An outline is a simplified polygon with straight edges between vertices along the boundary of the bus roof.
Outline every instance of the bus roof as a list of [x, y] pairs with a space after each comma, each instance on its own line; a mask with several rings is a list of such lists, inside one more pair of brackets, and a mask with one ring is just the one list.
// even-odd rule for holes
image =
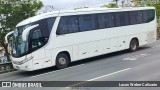
[[19, 23], [16, 27], [25, 25], [39, 20], [51, 17], [63, 16], [76, 15], [84, 14], [99, 13], [113, 12], [128, 11], [140, 10], [151, 9], [156, 9], [153, 7], [135, 7], [137, 8], [133, 7], [129, 7], [125, 8], [88, 8], [73, 10], [69, 10], [57, 11], [46, 13], [39, 15], [31, 17]]

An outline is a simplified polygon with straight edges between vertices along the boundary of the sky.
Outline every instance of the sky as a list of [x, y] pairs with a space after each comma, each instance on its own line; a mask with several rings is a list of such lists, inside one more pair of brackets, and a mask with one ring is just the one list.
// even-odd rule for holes
[[85, 7], [83, 6], [90, 7], [98, 7], [104, 5], [105, 3], [109, 3], [110, 1], [114, 1], [112, 0], [40, 0], [42, 1], [44, 5], [49, 5], [54, 6], [55, 11], [56, 10], [71, 9], [77, 8], [80, 7]]

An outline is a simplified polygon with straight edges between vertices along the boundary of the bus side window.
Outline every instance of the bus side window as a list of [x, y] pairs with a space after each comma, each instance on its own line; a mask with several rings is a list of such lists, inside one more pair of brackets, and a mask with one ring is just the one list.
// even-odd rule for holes
[[78, 16], [79, 24], [80, 32], [86, 31], [95, 30], [98, 28], [96, 24], [97, 24], [97, 20], [96, 15], [92, 14], [88, 15], [80, 15]]
[[98, 16], [98, 19], [99, 29], [109, 28], [114, 27], [114, 20], [113, 13], [108, 13], [104, 14], [100, 14], [96, 15]]
[[155, 19], [155, 10], [148, 10], [148, 22], [149, 22]]
[[130, 21], [131, 26], [132, 25], [137, 24], [141, 24], [142, 22], [142, 15], [140, 14], [143, 14], [139, 11], [130, 11], [129, 13]]
[[48, 29], [49, 35], [47, 36], [49, 36], [52, 30], [55, 20], [55, 18], [48, 18], [47, 21]]
[[155, 11], [153, 10], [144, 10], [142, 11], [143, 15], [143, 23], [147, 23], [153, 20], [154, 20], [155, 16]]
[[78, 23], [77, 16], [72, 16], [68, 17], [67, 23], [68, 29], [68, 33], [74, 33], [79, 32], [78, 25]]
[[56, 31], [57, 35], [67, 34], [68, 30], [67, 19], [67, 17], [61, 17], [58, 27], [57, 32]]
[[128, 13], [126, 12], [116, 12], [114, 13], [115, 17], [115, 24], [118, 28], [118, 26], [123, 26], [130, 25], [129, 20]]
[[39, 30], [34, 30], [32, 34], [31, 46], [33, 50], [37, 49], [42, 46], [43, 46], [43, 40], [44, 42], [41, 31]]
[[67, 16], [65, 17], [61, 17], [60, 24], [59, 22], [57, 33], [56, 31], [57, 35], [59, 35], [66, 34], [79, 32], [78, 25], [78, 21], [76, 16]]
[[147, 23], [148, 21], [148, 17], [147, 10], [143, 10], [142, 12], [143, 16], [143, 23]]

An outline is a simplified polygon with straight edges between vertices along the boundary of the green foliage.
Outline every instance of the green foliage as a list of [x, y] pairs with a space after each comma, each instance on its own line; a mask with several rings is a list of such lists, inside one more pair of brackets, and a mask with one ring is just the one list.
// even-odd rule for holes
[[118, 4], [112, 3], [111, 3], [107, 5], [106, 4], [102, 6], [101, 7], [114, 8], [118, 8], [117, 5]]
[[5, 38], [4, 38], [7, 33], [1, 30], [0, 31], [0, 37], [2, 40], [0, 41], [5, 41]]
[[[153, 0], [131, 0], [135, 3], [135, 7], [139, 7], [150, 6], [157, 8], [156, 9], [157, 18], [160, 19], [160, 2], [153, 2], [155, 3], [151, 2]], [[155, 0], [153, 1], [157, 1], [159, 0]]]
[[116, 3], [103, 4], [105, 5], [102, 6], [101, 7], [114, 8], [118, 8], [118, 1], [120, 0], [113, 0], [111, 1]]
[[[13, 30], [15, 28], [16, 24], [17, 24], [21, 21], [29, 17], [34, 16], [36, 11], [40, 9], [43, 5], [41, 1], [33, 0], [24, 0], [28, 2], [22, 3], [21, 4], [21, 0], [5, 0], [6, 1], [10, 2], [8, 4], [6, 3], [2, 3], [4, 0], [0, 0], [0, 12], [1, 16], [0, 18], [2, 18], [2, 14], [4, 16], [3, 19], [0, 20], [0, 23], [5, 26], [5, 29], [9, 29]], [[20, 4], [15, 5], [15, 2], [19, 2]]]
[[38, 0], [0, 0], [0, 23], [2, 27], [1, 29], [0, 27], [0, 39], [1, 45], [3, 42], [3, 47], [5, 47], [4, 41], [5, 42], [4, 38], [7, 33], [13, 30], [14, 30], [14, 29], [19, 22], [27, 18], [34, 16], [39, 9], [43, 6], [42, 2]]
[[[0, 35], [2, 36], [1, 34], [2, 32], [6, 34], [8, 31], [13, 30], [18, 23], [23, 20], [29, 17], [34, 16], [37, 11], [43, 6], [42, 2], [37, 0], [23, 0], [27, 2], [25, 2], [21, 3], [23, 2], [20, 0], [0, 0], [0, 22], [3, 27], [0, 32], [1, 32]], [[1, 38], [0, 38], [1, 41], [3, 39]]]
[[160, 4], [148, 4], [148, 6], [151, 6], [156, 8], [156, 14], [159, 21], [160, 18]]
[[120, 0], [113, 0], [113, 2], [116, 2], [116, 6], [118, 7], [118, 1]]

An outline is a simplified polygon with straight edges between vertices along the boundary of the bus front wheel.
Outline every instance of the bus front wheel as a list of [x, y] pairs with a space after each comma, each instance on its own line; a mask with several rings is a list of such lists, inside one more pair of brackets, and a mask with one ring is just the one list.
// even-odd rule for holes
[[138, 48], [138, 41], [136, 39], [132, 39], [130, 43], [130, 48], [128, 49], [132, 52], [136, 51]]
[[56, 66], [58, 69], [62, 69], [67, 67], [69, 63], [69, 58], [65, 53], [62, 53], [58, 54], [58, 55], [56, 59]]

